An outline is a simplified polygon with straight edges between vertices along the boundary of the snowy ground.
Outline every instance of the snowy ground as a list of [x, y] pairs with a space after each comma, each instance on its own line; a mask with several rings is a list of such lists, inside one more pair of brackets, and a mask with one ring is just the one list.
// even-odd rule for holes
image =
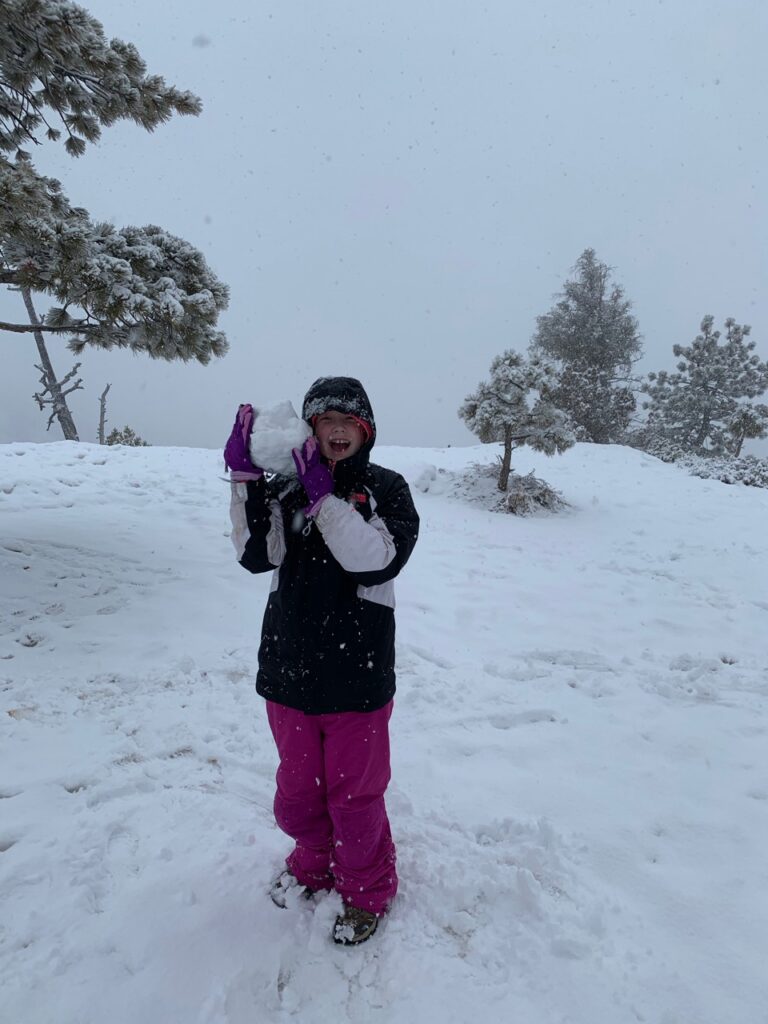
[[399, 687], [393, 724], [394, 778], [388, 801], [399, 853], [402, 892], [378, 936], [360, 949], [337, 948], [328, 939], [337, 900], [277, 910], [264, 893], [289, 846], [271, 818], [275, 754], [252, 680], [267, 581], [238, 568], [228, 537], [228, 494], [218, 453], [184, 449], [107, 449], [87, 444], [0, 445], [0, 1018], [4, 1024], [268, 1024], [275, 1022], [521, 1022], [525, 1024], [764, 1024], [768, 1019], [768, 492], [704, 481], [629, 449], [580, 445], [557, 460], [520, 454], [516, 469], [537, 468], [572, 504], [565, 514], [522, 520], [490, 513], [456, 495], [456, 477], [471, 460], [492, 458], [491, 449], [376, 449], [377, 460], [406, 474], [422, 514], [422, 537], [398, 587]]

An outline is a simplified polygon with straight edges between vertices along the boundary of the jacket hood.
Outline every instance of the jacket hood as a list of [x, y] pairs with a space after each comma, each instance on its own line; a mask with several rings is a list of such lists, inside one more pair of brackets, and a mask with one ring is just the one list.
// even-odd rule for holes
[[373, 434], [370, 444], [375, 443], [376, 429], [373, 412], [370, 401], [360, 381], [350, 377], [322, 377], [315, 381], [308, 390], [304, 399], [301, 417], [310, 424], [314, 416], [333, 410], [357, 416], [370, 424]]
[[353, 415], [365, 420], [371, 427], [372, 435], [361, 447], [356, 454], [335, 464], [335, 478], [351, 484], [365, 469], [369, 461], [371, 451], [376, 439], [376, 425], [370, 401], [364, 388], [359, 380], [349, 377], [321, 377], [312, 384], [305, 395], [302, 408], [302, 419], [311, 424], [313, 418], [329, 410], [333, 410]]

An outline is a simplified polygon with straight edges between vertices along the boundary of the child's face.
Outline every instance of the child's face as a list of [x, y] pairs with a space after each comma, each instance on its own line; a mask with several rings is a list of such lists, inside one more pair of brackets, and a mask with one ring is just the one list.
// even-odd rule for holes
[[363, 432], [353, 416], [334, 410], [328, 410], [316, 418], [314, 431], [319, 443], [321, 454], [331, 461], [337, 461], [351, 457], [363, 446]]

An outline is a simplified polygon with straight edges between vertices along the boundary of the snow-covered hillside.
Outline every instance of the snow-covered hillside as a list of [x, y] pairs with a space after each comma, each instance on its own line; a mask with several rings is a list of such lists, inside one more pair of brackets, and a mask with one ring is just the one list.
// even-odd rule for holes
[[517, 470], [534, 468], [561, 491], [572, 507], [564, 514], [521, 520], [488, 512], [457, 495], [457, 479], [471, 460], [491, 461], [492, 449], [376, 449], [376, 460], [403, 472], [411, 482], [422, 518], [422, 538], [398, 586], [399, 687], [392, 725], [394, 779], [387, 799], [399, 853], [401, 890], [392, 912], [373, 940], [358, 949], [336, 948], [328, 937], [337, 899], [277, 910], [264, 893], [289, 845], [271, 819], [275, 752], [252, 680], [268, 580], [240, 570], [228, 538], [228, 490], [218, 453], [186, 449], [111, 449], [87, 444], [0, 445], [0, 1018], [4, 1024], [267, 1024], [274, 1022], [438, 1022], [518, 1021], [524, 1024], [757, 1024], [768, 1020], [768, 492], [702, 481], [631, 449], [578, 445], [560, 459], [519, 455]]

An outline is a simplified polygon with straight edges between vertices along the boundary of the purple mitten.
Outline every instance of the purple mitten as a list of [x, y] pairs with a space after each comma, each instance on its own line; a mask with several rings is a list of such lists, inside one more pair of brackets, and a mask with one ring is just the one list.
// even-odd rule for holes
[[304, 443], [301, 449], [295, 447], [292, 452], [298, 478], [305, 490], [310, 503], [304, 511], [306, 516], [315, 516], [325, 498], [332, 494], [334, 486], [332, 475], [327, 465], [321, 462], [318, 439], [314, 436], [310, 436]]
[[225, 465], [230, 471], [230, 479], [237, 482], [251, 480], [259, 480], [263, 475], [263, 470], [259, 467], [254, 466], [249, 456], [249, 442], [254, 419], [254, 412], [251, 404], [240, 404], [232, 431], [224, 449], [224, 457]]

